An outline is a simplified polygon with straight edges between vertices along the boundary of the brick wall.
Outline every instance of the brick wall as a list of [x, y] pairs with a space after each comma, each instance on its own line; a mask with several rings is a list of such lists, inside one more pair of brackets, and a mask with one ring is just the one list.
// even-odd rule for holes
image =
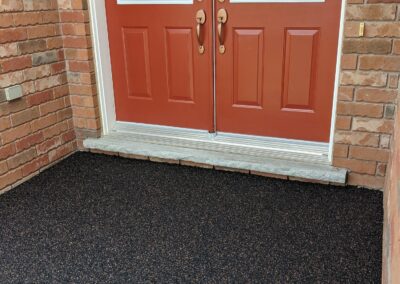
[[61, 29], [64, 36], [64, 41], [65, 55], [68, 77], [70, 96], [73, 113], [73, 119], [77, 137], [78, 147], [83, 150], [82, 139], [89, 137], [99, 137], [101, 126], [94, 69], [92, 43], [90, 32], [88, 5], [86, 0], [58, 0], [60, 12]]
[[[0, 190], [9, 189], [11, 185], [15, 185], [35, 174], [45, 167], [74, 151], [76, 146], [66, 69], [57, 1], [53, 0], [0, 0]], [[4, 89], [15, 85], [22, 86], [23, 95], [22, 99], [6, 103]]]
[[397, 121], [395, 125], [395, 132], [396, 134], [393, 140], [393, 155], [392, 155], [387, 178], [384, 195], [384, 210], [385, 214], [384, 225], [383, 261], [383, 283], [400, 283], [400, 108], [397, 111]]
[[[347, 0], [346, 17], [342, 52], [340, 86], [338, 98], [334, 154], [334, 165], [350, 169], [348, 180], [349, 184], [375, 188], [382, 188], [384, 184], [391, 144], [390, 143], [394, 124], [395, 104], [398, 93], [400, 62], [400, 25], [399, 21], [400, 9], [400, 0]], [[365, 23], [365, 32], [363, 37], [359, 36], [360, 23]]]

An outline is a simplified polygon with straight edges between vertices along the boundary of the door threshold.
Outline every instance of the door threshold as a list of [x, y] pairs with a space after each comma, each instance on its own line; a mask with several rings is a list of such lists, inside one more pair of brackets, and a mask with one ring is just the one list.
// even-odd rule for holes
[[133, 139], [141, 142], [203, 150], [208, 150], [234, 154], [238, 154], [271, 158], [283, 159], [295, 161], [315, 163], [319, 164], [330, 165], [329, 156], [329, 143], [324, 143], [259, 136], [226, 133], [222, 132], [212, 133], [202, 130], [173, 127], [136, 123], [116, 122], [113, 134], [119, 134], [122, 138], [125, 134], [127, 139]]
[[148, 157], [152, 160], [163, 160], [172, 161], [186, 165], [195, 165], [225, 169], [262, 175], [318, 182], [344, 185], [346, 181], [347, 170], [331, 167], [328, 158], [329, 145], [325, 143], [321, 143], [262, 137], [224, 133], [212, 134], [205, 131], [180, 128], [118, 122], [114, 131], [109, 134], [97, 139], [91, 138], [84, 140], [84, 147], [93, 150], [117, 153], [123, 156], [128, 155]]

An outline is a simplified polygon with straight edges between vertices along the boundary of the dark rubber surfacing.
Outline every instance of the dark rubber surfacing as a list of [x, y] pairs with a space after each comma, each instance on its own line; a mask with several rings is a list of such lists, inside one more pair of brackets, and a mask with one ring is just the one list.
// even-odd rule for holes
[[233, 283], [380, 283], [381, 271], [382, 216], [382, 192], [350, 187], [338, 187], [279, 180], [242, 174], [156, 163], [85, 153], [77, 153], [15, 189], [0, 197], [0, 283], [155, 283]]

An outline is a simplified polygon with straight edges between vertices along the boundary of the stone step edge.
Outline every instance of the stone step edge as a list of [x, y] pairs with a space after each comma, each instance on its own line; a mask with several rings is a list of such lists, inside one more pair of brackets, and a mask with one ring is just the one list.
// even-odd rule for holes
[[[157, 162], [174, 164], [226, 171], [236, 172], [286, 180], [345, 186], [347, 179], [347, 170], [329, 166], [317, 167], [303, 163], [293, 163], [293, 161], [280, 160], [275, 162], [281, 164], [287, 162], [287, 165], [281, 166], [274, 166], [274, 159], [266, 159], [264, 164], [245, 161], [240, 161], [232, 159], [214, 157], [213, 159], [209, 159], [196, 155], [196, 151], [191, 151], [191, 155], [177, 154], [180, 150], [179, 147], [171, 151], [172, 146], [165, 147], [156, 144], [150, 145], [132, 145], [131, 147], [124, 145], [116, 145], [114, 140], [111, 144], [107, 138], [90, 138], [83, 141], [84, 147], [93, 153], [110, 155], [133, 159], [146, 160]], [[160, 150], [151, 149], [156, 146]]]

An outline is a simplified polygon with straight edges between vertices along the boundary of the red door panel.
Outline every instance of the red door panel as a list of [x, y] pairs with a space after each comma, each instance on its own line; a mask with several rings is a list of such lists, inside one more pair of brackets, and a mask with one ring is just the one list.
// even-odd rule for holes
[[[213, 126], [212, 45], [212, 1], [196, 2], [192, 5], [117, 5], [116, 0], [106, 0], [106, 7], [115, 98], [116, 115], [118, 121], [123, 121], [212, 130]], [[205, 53], [201, 55], [198, 51], [198, 44], [196, 32], [196, 11], [204, 8], [207, 18], [206, 22], [203, 26]]]
[[231, 3], [227, 0], [223, 3], [216, 3], [217, 9], [225, 8], [228, 14], [228, 20], [223, 26], [226, 50], [223, 55], [218, 52], [219, 41], [217, 37], [216, 78], [217, 131], [327, 142], [329, 138], [338, 42], [341, 0], [327, 0], [323, 3]]

